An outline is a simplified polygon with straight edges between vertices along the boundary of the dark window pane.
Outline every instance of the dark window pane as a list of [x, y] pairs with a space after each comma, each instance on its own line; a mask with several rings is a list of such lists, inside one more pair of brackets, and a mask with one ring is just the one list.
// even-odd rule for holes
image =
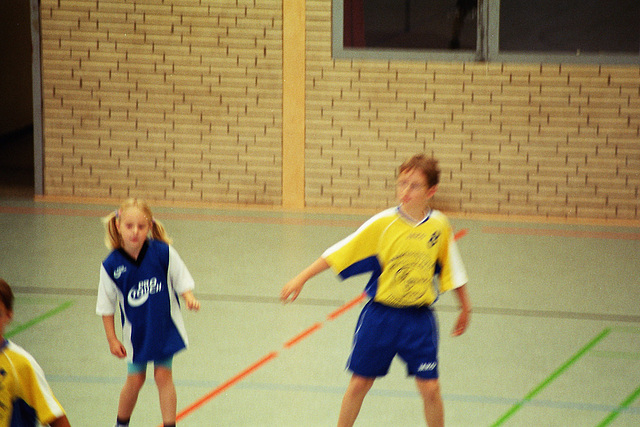
[[618, 53], [640, 53], [640, 0], [541, 0], [529, 1], [501, 0], [500, 5], [500, 28], [499, 49], [503, 52], [513, 51], [528, 52]]
[[477, 29], [476, 0], [344, 0], [344, 47], [367, 47], [413, 49], [456, 49], [475, 50]]

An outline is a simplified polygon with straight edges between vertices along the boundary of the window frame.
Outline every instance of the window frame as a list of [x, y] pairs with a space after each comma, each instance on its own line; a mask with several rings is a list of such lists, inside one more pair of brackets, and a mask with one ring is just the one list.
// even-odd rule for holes
[[599, 54], [591, 53], [553, 52], [500, 52], [499, 47], [500, 12], [500, 0], [478, 0], [476, 50], [446, 50], [379, 48], [362, 48], [344, 47], [344, 0], [332, 0], [332, 58], [339, 59], [390, 60], [413, 61], [481, 62], [532, 63], [614, 65], [640, 65], [640, 45], [637, 54], [613, 53], [603, 53]]

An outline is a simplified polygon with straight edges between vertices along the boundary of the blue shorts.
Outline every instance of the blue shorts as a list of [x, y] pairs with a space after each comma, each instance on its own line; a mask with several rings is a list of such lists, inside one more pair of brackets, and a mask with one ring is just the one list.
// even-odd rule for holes
[[[140, 362], [136, 363], [132, 362], [127, 362], [127, 371], [128, 375], [133, 375], [146, 372], [148, 362]], [[173, 355], [165, 359], [153, 361], [155, 367], [163, 367], [171, 371], [172, 367]]]
[[365, 377], [380, 377], [387, 374], [393, 358], [397, 355], [406, 362], [408, 375], [426, 379], [433, 379], [438, 378], [438, 327], [436, 319], [430, 307], [419, 307], [397, 308], [384, 305], [370, 300], [360, 314], [354, 337], [352, 352], [346, 367], [355, 374]]

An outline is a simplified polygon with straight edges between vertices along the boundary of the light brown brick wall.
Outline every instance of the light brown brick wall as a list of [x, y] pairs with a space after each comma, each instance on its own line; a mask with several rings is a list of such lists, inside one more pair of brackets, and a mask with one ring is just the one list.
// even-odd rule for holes
[[45, 193], [49, 195], [92, 197], [142, 197], [167, 200], [280, 205], [281, 179], [282, 18], [280, 1], [200, 1], [43, 0], [41, 6], [44, 109]]
[[394, 174], [399, 163], [416, 152], [425, 152], [439, 157], [443, 171], [440, 189], [436, 196], [436, 205], [449, 211], [500, 214], [535, 215], [561, 217], [638, 219], [640, 202], [640, 68], [586, 65], [533, 65], [490, 63], [450, 63], [348, 60], [331, 59], [331, 9], [329, 0], [309, 0], [307, 4], [308, 33], [307, 60], [307, 204], [314, 206], [385, 207], [394, 203]]
[[[427, 152], [440, 158], [444, 175], [435, 204], [446, 211], [581, 218], [640, 219], [640, 66], [445, 63], [332, 59], [331, 54], [331, 0], [306, 0], [306, 206], [378, 209], [394, 204], [394, 172], [401, 161], [415, 152]], [[45, 190], [46, 194], [97, 197], [133, 195], [159, 199], [281, 205], [282, 41], [282, 0], [162, 0], [128, 1], [42, 0], [42, 15], [45, 121]]]

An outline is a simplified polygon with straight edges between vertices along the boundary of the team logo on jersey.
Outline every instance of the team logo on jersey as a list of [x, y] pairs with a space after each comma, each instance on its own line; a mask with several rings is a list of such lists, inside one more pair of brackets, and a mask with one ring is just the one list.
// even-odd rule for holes
[[428, 247], [433, 247], [437, 242], [440, 236], [440, 232], [439, 231], [435, 231], [430, 238], [428, 242]]
[[126, 272], [126, 267], [123, 265], [121, 265], [114, 270], [113, 274], [115, 279], [119, 279], [121, 275], [125, 272]]
[[150, 295], [154, 294], [162, 290], [162, 283], [154, 277], [153, 278], [145, 280], [139, 282], [137, 287], [132, 288], [129, 292], [127, 298], [129, 305], [133, 307], [138, 307], [145, 303]]

